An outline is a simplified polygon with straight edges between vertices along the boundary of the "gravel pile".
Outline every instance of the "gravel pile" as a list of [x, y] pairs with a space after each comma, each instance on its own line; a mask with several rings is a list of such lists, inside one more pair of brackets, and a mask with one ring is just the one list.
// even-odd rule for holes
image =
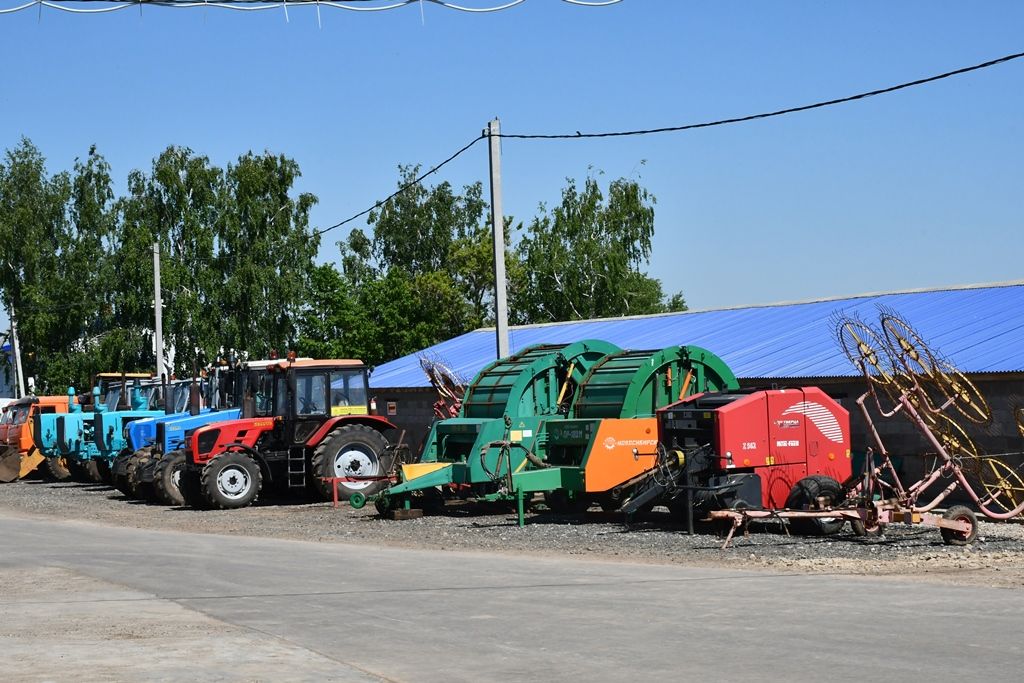
[[592, 511], [584, 515], [560, 516], [544, 512], [530, 513], [526, 528], [517, 528], [514, 513], [495, 507], [451, 505], [444, 514], [405, 521], [380, 520], [371, 506], [361, 510], [321, 503], [270, 500], [246, 509], [226, 511], [199, 511], [188, 508], [171, 508], [127, 500], [118, 491], [101, 485], [23, 481], [0, 486], [0, 509], [16, 513], [101, 522], [120, 526], [402, 547], [582, 557], [652, 563], [665, 563], [809, 573], [835, 573], [918, 578], [948, 583], [1018, 587], [1024, 585], [1024, 526], [1017, 523], [982, 522], [978, 540], [968, 547], [944, 546], [937, 528], [891, 525], [882, 538], [857, 538], [847, 528], [836, 537], [788, 537], [778, 523], [751, 525], [749, 536], [737, 535], [732, 547], [723, 550], [721, 529], [704, 525], [693, 537], [659, 509], [636, 519], [628, 530], [619, 515]]

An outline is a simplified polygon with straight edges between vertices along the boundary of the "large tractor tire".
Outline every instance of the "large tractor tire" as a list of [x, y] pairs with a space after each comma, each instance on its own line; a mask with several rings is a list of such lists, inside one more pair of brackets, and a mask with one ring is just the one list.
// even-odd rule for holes
[[144, 500], [148, 499], [151, 487], [142, 479], [143, 472], [152, 461], [155, 455], [151, 449], [141, 449], [132, 456], [126, 468], [126, 473], [128, 481], [129, 497], [139, 500]]
[[156, 463], [153, 478], [153, 485], [155, 500], [161, 504], [175, 506], [180, 506], [186, 504], [180, 488], [180, 479], [186, 460], [186, 453], [182, 450], [177, 450], [166, 454]]
[[179, 491], [181, 494], [184, 506], [196, 509], [203, 510], [209, 509], [210, 507], [206, 499], [202, 494], [202, 482], [201, 473], [198, 469], [189, 467], [183, 467], [179, 479]]
[[96, 461], [90, 459], [85, 461], [77, 460], [70, 457], [67, 461], [69, 469], [72, 474], [72, 479], [81, 483], [103, 483], [103, 478]]
[[313, 488], [322, 500], [333, 500], [332, 483], [324, 481], [323, 477], [383, 477], [379, 480], [347, 482], [337, 482], [339, 500], [347, 500], [352, 494], [357, 492], [365, 496], [372, 496], [387, 487], [388, 481], [382, 478], [391, 470], [393, 454], [385, 453], [388, 442], [379, 431], [363, 425], [349, 424], [335, 429], [318, 445], [313, 454], [311, 464]]
[[203, 469], [201, 475], [201, 494], [209, 506], [216, 509], [233, 509], [245, 507], [255, 502], [262, 488], [262, 473], [258, 463], [248, 453], [233, 451], [214, 457]]
[[96, 470], [99, 475], [99, 483], [110, 485], [112, 481], [110, 462], [103, 460], [95, 460]]
[[68, 463], [64, 457], [48, 457], [43, 465], [43, 469], [47, 477], [51, 480], [61, 482], [71, 480], [71, 472], [68, 467]]
[[[818, 498], [824, 499], [826, 507], [833, 507], [839, 504], [844, 498], [841, 485], [833, 478], [822, 475], [812, 475], [799, 480], [792, 489], [784, 505], [788, 509], [804, 509], [811, 510], [818, 509]], [[810, 536], [832, 535], [840, 531], [846, 521], [841, 516], [824, 518], [790, 518], [790, 527], [795, 534]]]
[[111, 465], [111, 477], [113, 487], [122, 493], [126, 496], [130, 497], [130, 492], [127, 471], [127, 467], [129, 463], [136, 454], [143, 450], [149, 450], [149, 446], [138, 451], [133, 452], [126, 449], [117, 455], [114, 459]]
[[137, 494], [135, 490], [137, 483], [137, 470], [141, 461], [145, 458], [149, 458], [150, 448], [147, 447], [134, 452], [122, 463], [119, 473], [115, 482], [116, 487], [129, 499], [137, 499]]

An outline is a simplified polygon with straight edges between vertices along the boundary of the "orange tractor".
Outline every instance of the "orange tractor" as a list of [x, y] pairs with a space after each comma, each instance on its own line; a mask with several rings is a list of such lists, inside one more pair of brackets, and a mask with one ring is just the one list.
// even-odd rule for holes
[[6, 407], [3, 418], [0, 422], [0, 482], [10, 482], [26, 476], [44, 464], [47, 474], [58, 481], [70, 478], [70, 473], [61, 458], [47, 458], [37, 450], [33, 438], [33, 426], [35, 415], [64, 413], [68, 412], [68, 396], [28, 396], [12, 402]]

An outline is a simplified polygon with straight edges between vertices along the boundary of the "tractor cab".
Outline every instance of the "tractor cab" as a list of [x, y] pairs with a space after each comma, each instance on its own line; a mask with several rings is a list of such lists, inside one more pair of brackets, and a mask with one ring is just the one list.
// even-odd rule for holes
[[352, 360], [318, 361], [308, 360], [268, 367], [273, 385], [273, 415], [277, 419], [273, 435], [278, 447], [285, 448], [294, 444], [305, 444], [322, 425], [333, 418], [343, 416], [370, 415], [367, 369], [360, 361]]

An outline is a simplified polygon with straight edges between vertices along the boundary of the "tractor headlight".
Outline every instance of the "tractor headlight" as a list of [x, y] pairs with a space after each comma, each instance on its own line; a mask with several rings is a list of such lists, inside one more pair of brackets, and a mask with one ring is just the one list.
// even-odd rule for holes
[[197, 450], [199, 455], [211, 452], [212, 451], [220, 434], [220, 429], [215, 429], [213, 430], [207, 431], [199, 435], [197, 441]]

